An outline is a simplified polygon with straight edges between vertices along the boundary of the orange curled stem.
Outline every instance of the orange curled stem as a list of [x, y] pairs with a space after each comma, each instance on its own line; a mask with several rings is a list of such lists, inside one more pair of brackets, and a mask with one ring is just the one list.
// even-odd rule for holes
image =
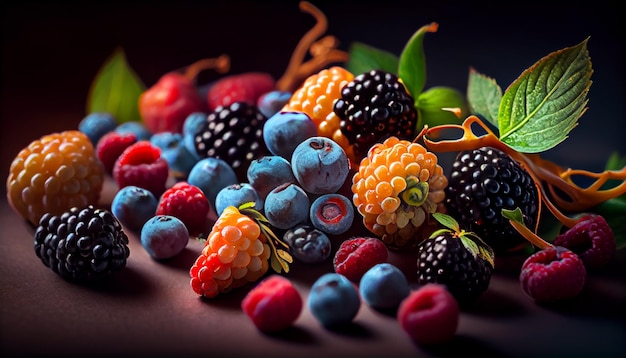
[[215, 69], [218, 73], [223, 74], [230, 70], [230, 57], [226, 53], [216, 58], [208, 58], [197, 61], [187, 67], [183, 75], [189, 80], [194, 81], [199, 73], [204, 70], [211, 69]]
[[544, 240], [525, 226], [525, 225], [513, 220], [509, 220], [510, 224], [523, 236], [533, 245], [537, 247], [542, 250], [553, 246], [552, 244]]

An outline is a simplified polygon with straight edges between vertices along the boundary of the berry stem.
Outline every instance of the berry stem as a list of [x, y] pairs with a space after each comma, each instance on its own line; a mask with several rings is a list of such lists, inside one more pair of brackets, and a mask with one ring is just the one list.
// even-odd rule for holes
[[223, 54], [216, 58], [208, 58], [197, 61], [187, 67], [185, 71], [184, 76], [191, 81], [195, 80], [197, 76], [201, 71], [209, 69], [215, 69], [218, 73], [223, 74], [230, 70], [230, 58], [227, 54]]
[[518, 222], [513, 220], [509, 220], [512, 226], [525, 238], [532, 244], [537, 247], [543, 250], [544, 249], [554, 246], [550, 243], [544, 240], [533, 232], [526, 226]]

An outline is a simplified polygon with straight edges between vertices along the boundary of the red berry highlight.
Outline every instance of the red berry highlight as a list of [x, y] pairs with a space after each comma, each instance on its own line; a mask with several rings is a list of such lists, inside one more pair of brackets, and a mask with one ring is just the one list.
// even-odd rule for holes
[[115, 163], [113, 170], [113, 176], [120, 189], [124, 187], [132, 185], [140, 187], [150, 191], [157, 197], [161, 195], [166, 189], [166, 184], [169, 173], [169, 168], [166, 160], [161, 157], [161, 152], [159, 148], [153, 145], [148, 141], [142, 140], [126, 148]]
[[275, 89], [275, 80], [271, 75], [261, 72], [246, 72], [248, 73], [236, 74], [227, 76], [215, 82], [210, 88], [207, 94], [207, 103], [210, 111], [214, 111], [217, 107], [222, 106], [227, 107], [236, 102], [245, 102], [251, 105], [256, 105], [258, 100], [263, 95]]
[[98, 141], [96, 149], [98, 158], [102, 163], [106, 172], [110, 175], [112, 175], [113, 170], [116, 160], [119, 158], [126, 148], [138, 141], [134, 133], [120, 133], [112, 131], [106, 134]]
[[572, 227], [562, 234], [556, 237], [553, 245], [566, 247], [578, 255], [582, 260], [587, 270], [597, 270], [609, 264], [614, 258], [616, 251], [616, 241], [613, 232], [605, 219], [599, 215], [588, 215], [583, 217]]
[[266, 278], [249, 291], [245, 298], [242, 300], [241, 307], [243, 311], [251, 320], [258, 329], [265, 332], [273, 332], [282, 330], [292, 326], [294, 322], [298, 319], [303, 307], [303, 302], [302, 298], [297, 290], [287, 278], [275, 274]]
[[377, 264], [386, 262], [388, 258], [388, 250], [386, 246], [381, 240], [371, 237], [356, 237], [342, 242], [334, 257], [333, 264], [335, 272], [343, 275], [351, 281], [357, 283], [368, 270]]
[[162, 194], [156, 211], [156, 215], [168, 215], [176, 217], [182, 221], [191, 235], [198, 236], [199, 234], [209, 232], [209, 226], [208, 215], [210, 211], [210, 205], [208, 200], [201, 189], [186, 182], [178, 182]]

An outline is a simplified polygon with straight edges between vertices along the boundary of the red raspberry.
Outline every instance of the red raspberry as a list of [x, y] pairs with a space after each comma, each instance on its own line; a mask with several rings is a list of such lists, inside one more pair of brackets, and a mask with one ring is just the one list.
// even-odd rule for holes
[[604, 218], [599, 215], [588, 215], [583, 217], [572, 227], [555, 239], [554, 245], [566, 247], [571, 250], [579, 256], [588, 270], [596, 270], [609, 264], [615, 256], [616, 250], [616, 241], [613, 233], [610, 227]]
[[156, 215], [168, 215], [176, 217], [182, 221], [186, 226], [190, 234], [196, 236], [204, 232], [207, 232], [208, 224], [207, 216], [210, 210], [210, 205], [208, 200], [201, 189], [184, 181], [177, 183], [163, 193], [161, 197], [156, 211]]
[[460, 317], [460, 307], [452, 294], [442, 285], [433, 283], [429, 283], [413, 291], [401, 302], [397, 312], [397, 319], [405, 332], [418, 344], [431, 345], [440, 344], [450, 341], [455, 335], [457, 330]]
[[113, 170], [113, 176], [117, 184], [119, 189], [131, 185], [137, 186], [148, 190], [158, 197], [165, 191], [167, 179], [169, 174], [169, 168], [166, 160], [161, 157], [161, 152], [159, 148], [153, 145], [149, 141], [143, 140], [137, 142], [126, 148], [115, 163]]
[[582, 290], [584, 286], [586, 275], [585, 267], [581, 259], [573, 252], [565, 247], [557, 246], [551, 246], [529, 256], [522, 265], [522, 269], [520, 275], [520, 281], [523, 291], [532, 298], [539, 302], [551, 302], [574, 297], [578, 295]]
[[106, 134], [98, 141], [96, 149], [98, 158], [102, 163], [106, 172], [110, 175], [112, 175], [113, 169], [116, 161], [126, 148], [135, 143], [136, 143], [137, 139], [134, 133], [119, 133], [114, 131]]
[[386, 262], [388, 258], [388, 250], [386, 246], [381, 240], [371, 237], [356, 237], [342, 242], [334, 257], [333, 264], [335, 272], [343, 275], [351, 281], [356, 283], [360, 281], [361, 277], [371, 268], [377, 264]]
[[229, 107], [232, 103], [243, 101], [251, 105], [256, 105], [258, 98], [264, 94], [273, 90], [275, 86], [275, 82], [272, 76], [266, 73], [260, 72], [248, 72], [246, 73], [231, 75], [224, 77], [213, 84], [207, 94], [207, 103], [210, 111], [214, 111], [219, 106]]
[[258, 329], [264, 332], [273, 332], [285, 329], [291, 326], [298, 319], [303, 307], [303, 301], [299, 293], [288, 279], [280, 275], [274, 274], [262, 280], [259, 284], [249, 291], [241, 303], [241, 307], [244, 312], [252, 321]]

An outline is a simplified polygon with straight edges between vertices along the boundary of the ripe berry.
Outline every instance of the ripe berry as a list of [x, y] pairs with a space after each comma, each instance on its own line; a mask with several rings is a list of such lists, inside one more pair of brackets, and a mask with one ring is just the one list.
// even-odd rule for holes
[[321, 263], [330, 257], [331, 253], [331, 242], [327, 235], [321, 231], [309, 226], [305, 224], [301, 224], [287, 230], [283, 236], [284, 242], [289, 245], [290, 251], [297, 260], [307, 263]]
[[135, 233], [139, 233], [146, 222], [156, 214], [158, 201], [154, 195], [146, 189], [135, 186], [126, 186], [118, 191], [115, 195], [111, 204], [111, 211], [120, 222], [124, 226]]
[[85, 282], [106, 277], [116, 271], [122, 270], [126, 265], [130, 252], [128, 246], [129, 241], [120, 224], [113, 214], [104, 209], [96, 209], [90, 205], [81, 209], [74, 207], [58, 216], [47, 213], [42, 216], [34, 235], [34, 247], [36, 255], [40, 258], [43, 264], [62, 277], [69, 280]]
[[353, 282], [357, 283], [368, 270], [377, 264], [386, 262], [388, 258], [388, 249], [379, 239], [368, 237], [354, 237], [343, 241], [335, 254], [333, 261], [333, 265], [335, 272], [344, 276]]
[[213, 111], [220, 106], [227, 107], [236, 102], [245, 102], [250, 105], [256, 105], [259, 98], [264, 94], [273, 90], [275, 86], [275, 80], [270, 74], [261, 72], [246, 72], [248, 73], [235, 74], [226, 76], [214, 82], [208, 91], [207, 98], [208, 110]]
[[337, 143], [330, 139], [325, 137], [315, 136], [307, 139], [300, 143], [294, 150], [291, 159], [291, 165], [294, 176], [302, 188], [309, 193], [314, 194], [324, 194], [337, 192], [343, 185], [350, 171], [350, 163], [344, 151]]
[[176, 217], [182, 221], [191, 235], [197, 236], [208, 231], [208, 217], [211, 207], [206, 197], [200, 188], [183, 181], [175, 184], [164, 192], [160, 198], [156, 212], [156, 215], [168, 215]]
[[310, 207], [309, 216], [310, 221], [314, 227], [325, 233], [332, 235], [339, 235], [344, 233], [350, 229], [352, 225], [354, 217], [354, 208], [352, 202], [344, 195], [336, 193], [324, 194], [313, 201]]
[[195, 136], [196, 151], [201, 158], [211, 157], [220, 158], [229, 164], [237, 174], [238, 182], [245, 182], [248, 166], [253, 160], [269, 153], [264, 143], [263, 136], [263, 126], [267, 118], [261, 114], [256, 106], [243, 102], [235, 102], [227, 106], [220, 106], [213, 112], [209, 114], [204, 126]]
[[183, 136], [181, 133], [161, 132], [153, 135], [150, 139], [151, 144], [158, 147], [161, 151], [161, 156], [167, 161], [170, 174], [170, 176], [176, 180], [185, 180], [191, 170], [198, 160], [196, 155], [191, 153], [183, 143]]
[[126, 148], [115, 163], [113, 170], [113, 176], [117, 184], [120, 189], [127, 186], [132, 185], [144, 188], [150, 191], [157, 197], [165, 191], [169, 172], [167, 161], [161, 157], [161, 152], [159, 148], [153, 145], [148, 141], [139, 141]]
[[515, 250], [528, 243], [509, 223], [501, 214], [502, 209], [514, 210], [519, 207], [523, 215], [525, 225], [530, 228], [534, 228], [538, 220], [539, 202], [537, 189], [533, 180], [526, 170], [505, 153], [497, 149], [489, 147], [482, 147], [477, 149], [460, 152], [452, 166], [452, 171], [448, 177], [449, 183], [446, 189], [446, 197], [445, 204], [449, 214], [455, 218], [466, 229], [474, 232], [493, 248], [496, 253]]
[[137, 139], [134, 133], [127, 133], [125, 134], [112, 131], [103, 136], [97, 143], [96, 150], [98, 158], [102, 163], [106, 172], [110, 175], [112, 175], [113, 169], [116, 161], [121, 155], [127, 147], [137, 142]]
[[303, 301], [300, 294], [290, 281], [285, 277], [274, 274], [259, 282], [255, 287], [250, 290], [241, 302], [241, 307], [243, 311], [260, 331], [267, 332], [274, 332], [283, 330], [293, 325], [301, 313], [303, 306]]
[[235, 172], [230, 165], [223, 160], [218, 158], [209, 157], [200, 160], [196, 163], [190, 172], [187, 181], [190, 184], [196, 186], [202, 190], [211, 205], [215, 207], [216, 198], [219, 191], [228, 186], [239, 183], [238, 179]]
[[263, 211], [264, 205], [264, 200], [260, 198], [255, 189], [248, 183], [239, 183], [237, 184], [233, 184], [223, 188], [217, 194], [215, 202], [215, 210], [218, 216], [221, 214], [226, 207], [231, 206], [239, 207], [241, 205], [253, 201], [255, 210]]
[[307, 221], [309, 214], [310, 201], [308, 196], [304, 190], [295, 184], [288, 183], [279, 186], [270, 192], [265, 199], [264, 207], [264, 211], [270, 224], [275, 227], [281, 229], [288, 229]]
[[181, 253], [187, 245], [189, 240], [189, 233], [184, 222], [175, 217], [168, 215], [157, 214], [146, 222], [142, 227], [140, 235], [141, 244], [151, 257], [158, 260], [167, 259], [174, 257]]
[[257, 101], [257, 106], [259, 110], [265, 117], [269, 118], [280, 111], [289, 101], [293, 93], [287, 91], [273, 90], [260, 96]]
[[461, 304], [473, 301], [488, 289], [494, 266], [494, 257], [492, 249], [473, 233], [462, 230], [454, 219], [444, 214], [434, 213], [435, 218], [448, 228], [435, 231], [432, 236], [419, 244], [417, 250], [417, 265], [418, 283], [422, 285], [429, 283], [444, 284]]
[[78, 129], [86, 135], [88, 136], [93, 146], [95, 147], [100, 139], [105, 135], [115, 129], [118, 125], [116, 120], [112, 114], [104, 112], [95, 112], [87, 115], [79, 122]]
[[442, 285], [430, 283], [410, 292], [409, 296], [402, 301], [397, 312], [397, 319], [405, 333], [415, 342], [421, 345], [439, 345], [450, 341], [456, 334], [460, 317], [460, 308], [457, 302], [450, 292]]
[[364, 273], [359, 282], [359, 292], [363, 300], [371, 307], [375, 309], [396, 309], [400, 304], [410, 293], [410, 288], [408, 280], [402, 271], [397, 267], [390, 263], [385, 262], [377, 264]]
[[565, 232], [557, 236], [553, 245], [566, 247], [578, 255], [582, 260], [587, 270], [596, 270], [606, 266], [613, 260], [616, 252], [616, 243], [614, 234], [607, 222], [601, 215], [588, 215], [581, 218], [576, 224]]
[[580, 257], [570, 250], [564, 247], [558, 246], [550, 246], [542, 250], [536, 252], [530, 256], [524, 261], [520, 274], [520, 282], [522, 290], [530, 297], [539, 302], [552, 302], [572, 298], [576, 296], [583, 290], [586, 278], [586, 270], [583, 262]]
[[194, 112], [200, 112], [205, 110], [205, 105], [194, 84], [190, 79], [179, 73], [172, 72], [164, 75], [159, 79], [157, 83], [142, 93], [139, 99], [139, 108], [141, 116], [146, 127], [151, 133], [168, 132], [181, 133], [184, 121], [187, 116]]
[[251, 162], [247, 171], [247, 178], [249, 183], [257, 192], [262, 199], [266, 198], [267, 194], [275, 188], [282, 184], [289, 183], [295, 183], [297, 182], [293, 174], [290, 161], [280, 156], [267, 155], [256, 159]]
[[73, 130], [46, 135], [32, 142], [18, 153], [11, 163], [6, 184], [8, 202], [14, 211], [34, 225], [38, 225], [40, 219], [46, 212], [55, 215], [60, 215], [74, 207], [84, 207], [98, 202], [103, 186], [105, 172], [88, 137], [82, 131]]
[[358, 290], [353, 283], [344, 276], [338, 273], [326, 273], [318, 278], [312, 285], [308, 299], [308, 308], [312, 315], [326, 328], [333, 328], [350, 322], [357, 316], [361, 303]]
[[363, 218], [364, 226], [383, 241], [390, 249], [397, 250], [411, 249], [424, 239], [422, 232], [431, 214], [445, 210], [443, 202], [445, 197], [444, 189], [448, 183], [436, 155], [417, 143], [401, 140], [396, 137], [391, 137], [381, 143], [375, 144], [369, 152], [367, 157], [362, 160], [352, 180], [353, 203]]
[[317, 136], [317, 128], [306, 113], [300, 112], [292, 112], [280, 111], [267, 119], [263, 128], [263, 135], [264, 141], [271, 154], [280, 156], [290, 161], [293, 153], [297, 146], [305, 140], [311, 137]]
[[403, 84], [395, 74], [381, 70], [373, 70], [358, 75], [341, 89], [341, 97], [334, 102], [334, 112], [340, 119], [340, 130], [354, 148], [354, 154], [357, 161], [366, 156], [369, 149], [372, 145], [390, 136], [408, 140], [412, 139], [417, 125], [417, 111], [414, 105], [414, 100]]

